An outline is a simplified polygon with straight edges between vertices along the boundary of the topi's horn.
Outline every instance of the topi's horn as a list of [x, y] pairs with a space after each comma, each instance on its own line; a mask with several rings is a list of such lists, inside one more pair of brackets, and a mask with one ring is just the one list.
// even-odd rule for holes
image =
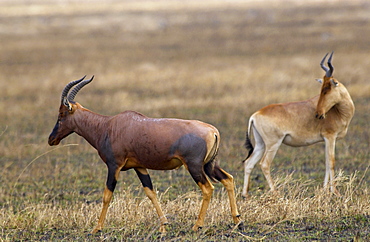
[[84, 77], [78, 80], [72, 81], [66, 85], [64, 89], [63, 90], [61, 97], [61, 98], [62, 103], [64, 99], [67, 95], [70, 89], [74, 86], [82, 81], [86, 76], [86, 74]]
[[86, 85], [91, 82], [94, 78], [94, 76], [92, 76], [91, 79], [87, 80], [85, 80], [81, 82], [69, 93], [68, 98], [67, 98], [69, 102], [72, 102], [74, 99], [79, 90]]

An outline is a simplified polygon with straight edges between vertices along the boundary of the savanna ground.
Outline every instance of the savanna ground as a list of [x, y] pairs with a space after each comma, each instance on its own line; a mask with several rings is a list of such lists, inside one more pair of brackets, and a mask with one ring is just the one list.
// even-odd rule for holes
[[[368, 1], [264, 1], [260, 2], [242, 1], [41, 1], [0, 1], [0, 239], [6, 241], [40, 240], [95, 241], [165, 240], [170, 241], [224, 240], [235, 241], [251, 240], [282, 241], [310, 240], [325, 241], [370, 240], [369, 142], [370, 62], [370, 5]], [[235, 176], [238, 207], [244, 224], [238, 227], [233, 226], [225, 190], [217, 183], [203, 230], [195, 233], [190, 230], [197, 217], [201, 200], [201, 192], [183, 167], [175, 171], [150, 171], [163, 209], [169, 220], [168, 233], [163, 237], [158, 233], [159, 221], [152, 205], [143, 192], [135, 171], [122, 172], [107, 218], [105, 230], [93, 236], [89, 233], [96, 224], [100, 210], [107, 169], [93, 148], [75, 134], [68, 137], [58, 147], [49, 147], [46, 140], [55, 123], [59, 108], [61, 91], [67, 82], [80, 78], [84, 75], [95, 75], [95, 80], [77, 95], [76, 100], [93, 111], [110, 116], [125, 110], [135, 110], [152, 117], [171, 117], [201, 120], [215, 125], [221, 131], [221, 146], [218, 159], [222, 167]], [[303, 100], [318, 94], [320, 86], [315, 80], [325, 74], [318, 64], [324, 54], [334, 50], [334, 76], [347, 86], [357, 108], [346, 138], [337, 143], [336, 164], [337, 183], [342, 196], [338, 197], [327, 193], [321, 188], [325, 171], [323, 143], [301, 148], [281, 147], [274, 161], [272, 174], [279, 188], [279, 194], [270, 194], [267, 185], [258, 164], [252, 173], [251, 195], [249, 199], [242, 199], [243, 167], [241, 162], [246, 155], [243, 145], [248, 118], [253, 112], [270, 103]]]

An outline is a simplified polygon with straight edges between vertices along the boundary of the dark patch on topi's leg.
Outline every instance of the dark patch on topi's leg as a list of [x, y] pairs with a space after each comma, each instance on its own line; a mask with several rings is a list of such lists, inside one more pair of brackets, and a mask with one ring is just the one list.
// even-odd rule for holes
[[152, 190], [153, 190], [153, 187], [151, 179], [149, 175], [150, 174], [143, 174], [139, 172], [139, 171], [135, 169], [135, 171], [137, 174], [144, 188], [145, 187], [146, 187]]
[[215, 169], [216, 163], [215, 165], [215, 160], [211, 160], [211, 161], [205, 164], [204, 166], [204, 170], [206, 174], [211, 180], [213, 182], [217, 182], [216, 173], [215, 174]]
[[188, 170], [193, 179], [196, 183], [206, 184], [207, 182], [206, 174], [205, 174], [203, 169], [202, 160], [198, 160], [198, 162], [193, 161], [193, 165], [188, 166]]
[[226, 179], [230, 179], [229, 178], [220, 167], [216, 164], [214, 168], [214, 172], [215, 178], [219, 181]]
[[107, 188], [112, 192], [114, 192], [115, 186], [116, 188], [117, 181], [115, 177], [115, 169], [108, 166], [108, 176], [106, 184]]
[[104, 139], [102, 141], [100, 145], [100, 150], [99, 154], [101, 157], [105, 162], [108, 168], [108, 176], [107, 180], [106, 185], [109, 190], [113, 192], [116, 186], [117, 182], [115, 175], [118, 167], [112, 148], [109, 136], [107, 134]]

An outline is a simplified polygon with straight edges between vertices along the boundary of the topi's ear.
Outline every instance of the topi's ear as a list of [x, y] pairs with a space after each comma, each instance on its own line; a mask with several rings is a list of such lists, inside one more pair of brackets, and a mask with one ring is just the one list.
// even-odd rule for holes
[[315, 79], [316, 81], [322, 84], [323, 80], [322, 82], [322, 79]]
[[63, 105], [67, 107], [69, 111], [72, 111], [72, 106], [69, 102], [67, 98], [68, 97], [63, 97]]

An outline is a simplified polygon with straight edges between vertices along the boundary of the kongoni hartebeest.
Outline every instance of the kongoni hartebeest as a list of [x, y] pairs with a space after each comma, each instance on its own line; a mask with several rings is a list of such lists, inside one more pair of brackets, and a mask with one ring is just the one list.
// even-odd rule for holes
[[[322, 85], [320, 95], [314, 97], [305, 101], [269, 105], [256, 112], [250, 117], [245, 146], [249, 151], [248, 156], [244, 162], [245, 172], [244, 183], [242, 195], [246, 197], [249, 189], [250, 178], [250, 174], [256, 163], [261, 159], [261, 168], [271, 190], [274, 191], [275, 187], [270, 172], [270, 167], [273, 159], [281, 143], [294, 147], [307, 146], [321, 141], [325, 141], [326, 166], [326, 172], [324, 182], [326, 188], [330, 180], [330, 190], [336, 194], [339, 194], [335, 187], [334, 180], [335, 152], [335, 146], [336, 140], [342, 138], [346, 135], [349, 124], [354, 114], [355, 108], [349, 93], [343, 84], [342, 84], [332, 77], [334, 69], [331, 63], [333, 52], [332, 52], [327, 63], [329, 68], [323, 65], [328, 54], [327, 53], [319, 64], [326, 73], [323, 79], [318, 80]], [[250, 136], [253, 132], [255, 143], [254, 149], [250, 140]]]
[[[169, 170], [178, 168], [184, 165], [202, 191], [203, 199], [198, 218], [192, 230], [197, 230], [203, 226], [206, 213], [214, 188], [210, 181], [220, 181], [227, 190], [230, 202], [231, 213], [235, 224], [240, 222], [235, 198], [233, 177], [222, 169], [214, 160], [219, 148], [220, 138], [218, 130], [212, 125], [195, 120], [150, 118], [133, 111], [126, 111], [114, 116], [104, 116], [90, 111], [74, 101], [76, 94], [82, 87], [91, 82], [93, 78], [83, 81], [84, 77], [82, 79], [68, 83], [62, 93], [58, 119], [48, 141], [49, 145], [58, 145], [61, 140], [74, 132], [83, 137], [97, 150], [99, 155], [108, 167], [108, 175], [103, 197], [103, 206], [98, 223], [92, 232], [99, 232], [103, 227], [108, 207], [112, 197], [120, 172], [131, 169], [135, 170], [144, 188], [145, 193], [152, 202], [161, 221], [160, 231], [165, 232], [165, 226], [168, 222], [160, 206], [149, 175], [146, 169], [161, 170]], [[70, 88], [77, 86], [69, 93]]]

